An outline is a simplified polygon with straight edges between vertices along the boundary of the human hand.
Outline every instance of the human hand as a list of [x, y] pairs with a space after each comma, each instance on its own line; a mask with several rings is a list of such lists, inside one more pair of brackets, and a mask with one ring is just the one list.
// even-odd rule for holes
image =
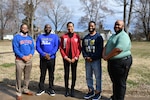
[[73, 61], [69, 58], [67, 57], [65, 59], [70, 63]]
[[73, 59], [71, 59], [71, 62], [74, 63], [76, 61], [73, 57]]
[[106, 62], [108, 60], [107, 57], [108, 56], [103, 56], [103, 58]]
[[30, 59], [32, 58], [32, 54], [30, 54], [28, 55]]
[[50, 55], [47, 53], [46, 52], [45, 59], [50, 60]]
[[23, 61], [27, 62], [29, 58], [27, 57], [29, 56], [24, 56], [22, 57]]
[[92, 59], [90, 57], [86, 57], [85, 61], [86, 60], [88, 62], [92, 62]]

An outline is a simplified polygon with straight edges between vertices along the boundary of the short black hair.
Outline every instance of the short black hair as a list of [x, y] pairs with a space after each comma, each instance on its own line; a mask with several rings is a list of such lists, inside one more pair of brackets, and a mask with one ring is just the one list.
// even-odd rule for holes
[[73, 24], [74, 27], [74, 23], [72, 22], [68, 22], [67, 24], [67, 28], [69, 24]]
[[20, 28], [22, 28], [25, 24], [28, 28], [28, 25], [24, 23], [22, 24], [21, 24]]
[[44, 27], [44, 29], [48, 26], [52, 27], [49, 25], [51, 24], [46, 24]]
[[90, 26], [91, 22], [92, 24], [93, 22], [96, 27], [96, 22], [95, 21], [90, 21], [89, 24]]
[[26, 25], [28, 28], [28, 25], [24, 23], [22, 23], [20, 27], [20, 31], [21, 31], [23, 26]]

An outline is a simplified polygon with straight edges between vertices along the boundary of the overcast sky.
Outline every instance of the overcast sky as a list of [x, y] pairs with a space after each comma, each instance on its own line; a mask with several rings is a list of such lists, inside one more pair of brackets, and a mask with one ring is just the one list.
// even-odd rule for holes
[[[79, 0], [62, 0], [65, 5], [69, 8], [72, 9], [74, 13], [73, 12], [72, 22], [74, 22], [75, 26], [75, 30], [83, 31], [83, 30], [78, 28], [77, 25], [79, 19], [84, 13], [80, 10], [78, 9], [82, 6], [81, 5]], [[116, 13], [113, 15], [109, 15], [105, 18], [107, 19], [104, 19], [104, 27], [105, 29], [109, 29], [113, 31], [113, 26], [116, 20], [118, 19], [122, 19], [122, 13]], [[115, 0], [109, 0], [110, 2], [109, 3], [109, 7], [112, 7], [113, 11], [117, 10], [115, 11], [117, 12], [119, 11], [122, 12], [123, 7], [117, 6], [117, 3], [113, 1]]]

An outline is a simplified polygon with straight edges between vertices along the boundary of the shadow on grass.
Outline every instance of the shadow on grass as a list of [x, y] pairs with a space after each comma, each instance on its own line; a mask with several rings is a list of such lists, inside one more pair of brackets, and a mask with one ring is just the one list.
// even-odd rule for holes
[[[0, 92], [1, 92], [15, 98], [16, 97], [15, 82], [17, 81], [13, 80], [10, 80], [6, 78], [1, 82], [0, 83]], [[36, 93], [38, 90], [38, 82], [34, 81], [30, 81], [29, 88], [30, 90]], [[65, 91], [65, 88], [61, 86], [55, 85], [54, 87], [56, 94], [64, 95]], [[86, 93], [81, 90], [76, 90], [75, 88], [75, 97], [72, 97], [78, 99], [83, 99], [83, 98], [85, 94]], [[102, 95], [101, 100], [108, 100], [108, 98], [104, 96], [103, 97]], [[48, 88], [48, 84], [45, 84], [45, 88]], [[89, 100], [91, 100], [90, 98]]]

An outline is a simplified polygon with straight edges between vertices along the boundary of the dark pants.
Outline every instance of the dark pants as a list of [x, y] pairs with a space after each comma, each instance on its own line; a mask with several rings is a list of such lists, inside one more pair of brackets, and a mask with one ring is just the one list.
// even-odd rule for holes
[[110, 60], [108, 62], [108, 69], [109, 75], [111, 79], [113, 86], [113, 93], [112, 100], [124, 100], [125, 95], [126, 91], [126, 82], [128, 75], [128, 73], [132, 64], [132, 56], [130, 56], [130, 57], [126, 59], [122, 59]]
[[54, 76], [55, 64], [55, 59], [46, 60], [44, 59], [40, 59], [40, 76], [39, 89], [41, 90], [45, 90], [44, 86], [45, 78], [47, 70], [48, 68], [49, 78], [49, 89], [53, 89]]
[[64, 78], [65, 84], [65, 88], [68, 89], [69, 82], [68, 84], [69, 79], [70, 65], [71, 65], [72, 78], [72, 82], [71, 87], [73, 90], [75, 85], [76, 80], [76, 76], [77, 64], [78, 60], [77, 60], [73, 63], [70, 64], [69, 62], [64, 59], [63, 58], [64, 66]]

